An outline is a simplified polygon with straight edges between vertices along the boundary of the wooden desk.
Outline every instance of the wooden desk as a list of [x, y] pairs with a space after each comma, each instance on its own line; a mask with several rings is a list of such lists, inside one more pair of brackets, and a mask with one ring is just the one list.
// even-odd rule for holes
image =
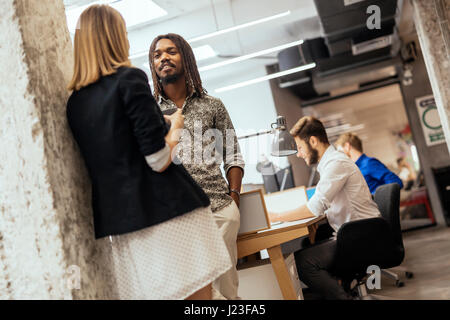
[[317, 223], [327, 218], [324, 216], [284, 223], [272, 226], [272, 228], [255, 233], [238, 237], [237, 241], [238, 259], [258, 252], [262, 250], [267, 249], [271, 263], [283, 296], [287, 300], [296, 300], [297, 298], [288, 270], [285, 263], [281, 248], [281, 244], [303, 236], [309, 235], [311, 243], [314, 243], [315, 232], [317, 228]]

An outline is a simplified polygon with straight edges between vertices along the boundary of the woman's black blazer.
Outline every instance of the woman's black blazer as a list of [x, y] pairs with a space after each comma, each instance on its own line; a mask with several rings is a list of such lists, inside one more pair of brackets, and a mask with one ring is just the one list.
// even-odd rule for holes
[[146, 162], [145, 157], [162, 149], [165, 145], [165, 136], [168, 130], [161, 112], [151, 93], [146, 74], [137, 68], [120, 67], [113, 75], [101, 77], [98, 81], [72, 93], [67, 104], [67, 118], [74, 137], [78, 144], [87, 167], [92, 183], [92, 202], [94, 218], [95, 238], [131, 232], [169, 220], [200, 207], [207, 207], [210, 203], [208, 197], [190, 176], [182, 165], [171, 164], [163, 173], [154, 172]]

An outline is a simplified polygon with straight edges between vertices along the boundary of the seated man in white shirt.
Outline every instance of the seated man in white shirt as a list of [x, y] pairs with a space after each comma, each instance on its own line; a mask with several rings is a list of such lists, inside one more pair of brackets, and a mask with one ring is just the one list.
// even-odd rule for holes
[[[363, 219], [381, 216], [378, 208], [373, 200], [365, 179], [353, 161], [330, 145], [324, 126], [320, 121], [312, 117], [303, 117], [295, 124], [290, 133], [294, 136], [298, 150], [297, 156], [304, 159], [307, 165], [310, 166], [318, 163], [317, 169], [320, 174], [320, 179], [316, 187], [315, 193], [307, 203], [296, 209], [279, 213], [269, 213], [272, 222], [297, 220], [312, 214], [316, 216], [326, 215], [330, 226], [335, 231], [334, 236], [344, 222]], [[335, 264], [336, 240], [335, 237], [294, 253], [300, 279], [315, 293], [319, 294], [326, 299], [351, 299], [351, 297], [329, 272]]]

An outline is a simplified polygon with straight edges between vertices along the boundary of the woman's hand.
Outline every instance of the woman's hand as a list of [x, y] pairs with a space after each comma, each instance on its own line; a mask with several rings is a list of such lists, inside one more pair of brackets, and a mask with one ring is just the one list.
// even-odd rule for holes
[[178, 109], [176, 112], [171, 115], [165, 115], [164, 118], [171, 123], [171, 126], [169, 131], [167, 135], [166, 136], [166, 141], [169, 145], [172, 151], [178, 143], [180, 139], [181, 135], [181, 131], [184, 127], [184, 115], [182, 115], [182, 109]]
[[171, 124], [171, 129], [175, 130], [184, 128], [184, 115], [182, 115], [182, 110], [180, 107], [176, 112], [171, 115], [164, 115], [164, 118], [170, 122]]

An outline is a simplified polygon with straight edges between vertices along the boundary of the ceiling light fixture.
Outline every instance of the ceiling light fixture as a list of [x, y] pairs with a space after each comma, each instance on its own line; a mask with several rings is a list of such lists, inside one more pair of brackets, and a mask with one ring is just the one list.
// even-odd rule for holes
[[311, 63], [306, 65], [305, 65], [287, 70], [268, 75], [251, 80], [246, 81], [242, 82], [236, 84], [223, 87], [215, 90], [216, 94], [217, 93], [223, 92], [250, 85], [284, 76], [309, 69], [313, 68], [317, 65], [315, 63]]
[[216, 63], [206, 66], [199, 68], [200, 73], [201, 72], [214, 69], [217, 68], [227, 65], [247, 60], [256, 57], [268, 54], [275, 52], [280, 51], [287, 48], [300, 45], [303, 43], [303, 40], [298, 40], [300, 41], [297, 41], [282, 45], [268, 49], [249, 54], [235, 58], [227, 60], [222, 62]]
[[220, 35], [248, 27], [266, 22], [286, 16], [292, 13], [288, 9], [288, 11], [278, 14], [260, 19], [250, 22], [239, 25], [225, 29], [214, 32], [204, 35], [192, 38], [187, 41], [191, 43], [202, 40]]
[[75, 33], [76, 27], [79, 17], [84, 10], [90, 6], [96, 4], [107, 4], [119, 11], [123, 17], [127, 25], [127, 29], [151, 20], [167, 15], [167, 12], [162, 8], [150, 0], [102, 0], [100, 1], [95, 1], [83, 6], [68, 8], [66, 12], [68, 26], [71, 33]]

